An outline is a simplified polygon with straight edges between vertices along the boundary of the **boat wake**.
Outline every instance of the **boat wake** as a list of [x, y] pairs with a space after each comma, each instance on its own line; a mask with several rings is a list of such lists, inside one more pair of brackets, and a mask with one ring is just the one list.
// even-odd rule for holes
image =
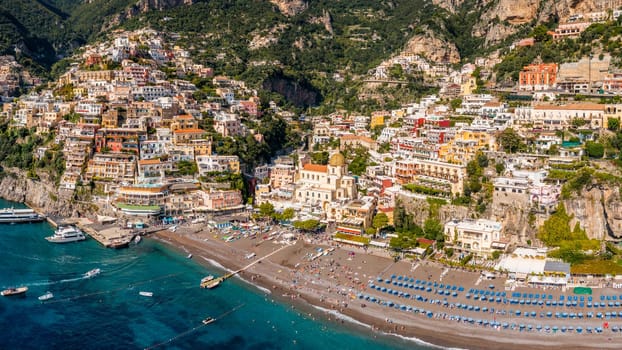
[[[329, 314], [333, 316], [337, 319], [343, 320], [356, 325], [366, 328], [372, 329], [371, 325], [361, 322], [349, 316], [343, 314], [335, 310], [328, 309], [315, 305], [311, 305], [316, 309], [325, 313]], [[379, 332], [383, 335], [396, 337], [398, 338], [416, 343], [416, 344], [439, 349], [454, 350], [464, 350], [459, 348], [448, 348], [437, 345], [427, 342], [415, 337], [408, 337], [393, 333]]]
[[75, 282], [87, 279], [89, 279], [89, 277], [83, 274], [79, 277], [66, 279], [64, 279], [53, 281], [37, 281], [29, 283], [26, 283], [23, 285], [28, 286], [45, 286], [54, 285], [58, 284], [65, 283]]

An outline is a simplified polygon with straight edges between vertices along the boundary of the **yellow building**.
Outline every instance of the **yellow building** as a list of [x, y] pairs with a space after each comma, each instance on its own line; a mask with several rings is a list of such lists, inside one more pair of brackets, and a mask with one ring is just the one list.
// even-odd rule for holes
[[457, 164], [465, 164], [472, 160], [477, 152], [481, 150], [488, 150], [495, 151], [497, 147], [494, 136], [486, 132], [478, 131], [462, 130], [457, 132], [455, 137], [450, 142], [443, 144], [439, 147], [439, 159], [445, 162]]
[[461, 93], [462, 96], [467, 95], [471, 95], [476, 90], [477, 86], [475, 77], [470, 76], [467, 78], [463, 79], [463, 82], [460, 87]]
[[384, 126], [386, 117], [389, 113], [385, 111], [378, 111], [372, 113], [370, 121], [370, 128], [373, 129], [378, 126]]

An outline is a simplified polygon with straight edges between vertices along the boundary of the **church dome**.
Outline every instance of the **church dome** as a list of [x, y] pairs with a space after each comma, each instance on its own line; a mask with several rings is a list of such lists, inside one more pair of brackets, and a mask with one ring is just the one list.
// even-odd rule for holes
[[328, 164], [331, 166], [337, 167], [344, 166], [345, 164], [345, 157], [340, 153], [336, 153], [330, 157]]

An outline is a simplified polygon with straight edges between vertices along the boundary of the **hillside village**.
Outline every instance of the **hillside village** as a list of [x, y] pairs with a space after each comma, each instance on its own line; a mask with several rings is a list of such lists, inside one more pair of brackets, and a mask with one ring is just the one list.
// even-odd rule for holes
[[[387, 60], [368, 73], [367, 82], [378, 85], [400, 84], [400, 72], [416, 72], [439, 91], [397, 108], [373, 111], [368, 115], [338, 111], [329, 115], [295, 115], [271, 101], [262, 103], [257, 91], [238, 80], [216, 75], [212, 68], [196, 63], [185, 49], [175, 45], [175, 36], [150, 30], [116, 31], [113, 40], [84, 48], [75, 63], [55, 82], [3, 104], [1, 116], [11, 129], [26, 129], [48, 141], [36, 145], [35, 160], [63, 158], [65, 170], [55, 181], [59, 200], [92, 202], [96, 211], [154, 225], [180, 220], [208, 221], [223, 228], [230, 225], [229, 219], [278, 221], [304, 231], [327, 230], [336, 242], [389, 249], [415, 256], [426, 256], [456, 264], [492, 267], [491, 260], [520, 247], [543, 253], [547, 245], [559, 247], [551, 257], [573, 262], [563, 255], [565, 238], [550, 241], [543, 230], [553, 217], [578, 235], [588, 256], [606, 249], [598, 242], [619, 242], [622, 237], [621, 217], [604, 218], [600, 229], [566, 213], [565, 205], [592, 184], [620, 185], [619, 150], [615, 148], [622, 115], [622, 73], [617, 71], [610, 56], [584, 58], [574, 63], [534, 63], [524, 66], [515, 85], [488, 84], [499, 59], [483, 58], [461, 66], [430, 62], [421, 55], [404, 53]], [[575, 15], [549, 34], [555, 41], [578, 35], [592, 24], [621, 16], [621, 11]], [[15, 90], [14, 62], [6, 60], [0, 68], [0, 93]], [[26, 165], [32, 180], [44, 177], [32, 162]], [[515, 42], [516, 47], [534, 45], [532, 38]], [[272, 125], [280, 125], [280, 135], [269, 135]], [[619, 192], [606, 198], [619, 201]]]

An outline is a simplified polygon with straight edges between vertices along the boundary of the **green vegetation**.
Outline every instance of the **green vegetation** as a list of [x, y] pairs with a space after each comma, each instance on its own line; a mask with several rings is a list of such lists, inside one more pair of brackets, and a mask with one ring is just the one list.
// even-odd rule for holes
[[523, 138], [512, 128], [507, 128], [498, 136], [498, 141], [503, 150], [508, 153], [513, 153], [525, 151], [526, 147], [525, 143], [523, 142]]
[[426, 195], [437, 196], [448, 196], [451, 194], [447, 191], [445, 191], [421, 185], [415, 184], [404, 184], [403, 188], [414, 193], [418, 193]]
[[324, 226], [318, 221], [320, 220], [312, 219], [308, 219], [310, 220], [298, 221], [293, 222], [293, 224], [294, 228], [307, 232], [316, 232], [322, 228]]
[[347, 234], [343, 233], [337, 233], [333, 236], [336, 238], [354, 242], [361, 243], [365, 245], [368, 245], [370, 241], [371, 240], [367, 237], [360, 236]]

